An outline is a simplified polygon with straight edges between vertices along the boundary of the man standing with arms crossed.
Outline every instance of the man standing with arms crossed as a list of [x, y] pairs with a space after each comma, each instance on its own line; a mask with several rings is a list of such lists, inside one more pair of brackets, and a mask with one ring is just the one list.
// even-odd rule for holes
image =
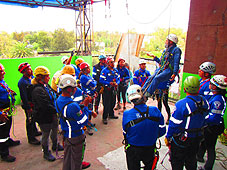
[[31, 99], [31, 98], [28, 94], [28, 86], [31, 85], [31, 81], [33, 74], [30, 64], [26, 63], [21, 63], [18, 68], [18, 71], [23, 74], [22, 78], [19, 80], [18, 85], [22, 102], [22, 108], [24, 109], [26, 117], [26, 126], [28, 143], [32, 144], [33, 145], [40, 145], [40, 141], [39, 141], [34, 137], [41, 134], [41, 132], [38, 132], [37, 128], [36, 127], [35, 122], [32, 115], [32, 109], [33, 105]]

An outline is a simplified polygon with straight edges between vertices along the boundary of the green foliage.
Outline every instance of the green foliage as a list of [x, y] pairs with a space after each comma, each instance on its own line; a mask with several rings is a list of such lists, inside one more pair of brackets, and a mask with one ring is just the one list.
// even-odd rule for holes
[[33, 43], [36, 47], [36, 50], [39, 51], [49, 51], [51, 47], [51, 40], [52, 36], [51, 33], [43, 31], [38, 31], [40, 32], [34, 32], [25, 36], [25, 42], [28, 42], [33, 45]]
[[[30, 32], [23, 32], [19, 33], [15, 32], [11, 34], [3, 33], [5, 32], [0, 33], [0, 54], [1, 58], [26, 57], [33, 56], [33, 50], [38, 52], [49, 51], [61, 51], [70, 50], [75, 48], [75, 34], [73, 31], [69, 31], [69, 32], [64, 29], [58, 29], [53, 32], [40, 31]], [[122, 35], [121, 33], [117, 32], [99, 31], [94, 33], [92, 38], [93, 40], [91, 45], [92, 55], [109, 54], [115, 54]], [[150, 58], [145, 53], [150, 52], [159, 57], [160, 57], [162, 52], [164, 48], [166, 38], [168, 34], [168, 29], [160, 28], [154, 32], [144, 36], [145, 37], [142, 48], [141, 47], [140, 57], [146, 57]], [[175, 28], [171, 28], [169, 33], [173, 33], [177, 35], [179, 39], [178, 46], [182, 49], [183, 53], [185, 49], [186, 33], [181, 30], [183, 29]], [[134, 29], [127, 31], [130, 33], [136, 33]], [[32, 48], [27, 48], [29, 46]]]
[[0, 33], [0, 54], [1, 58], [8, 58], [6, 57], [10, 56], [10, 49], [12, 48], [13, 44], [13, 40], [9, 34], [5, 32], [1, 32], [3, 33]]
[[73, 31], [68, 32], [64, 29], [59, 29], [55, 30], [55, 31], [52, 36], [53, 36], [52, 46], [52, 50], [56, 51], [60, 51], [67, 50], [74, 47], [75, 45], [75, 36]]
[[11, 52], [12, 52], [11, 58], [20, 58], [31, 57], [35, 54], [33, 54], [33, 50], [31, 46], [30, 48], [27, 43], [20, 42], [16, 42], [13, 47]]
[[182, 29], [178, 28], [171, 28], [169, 32], [169, 30], [164, 28], [158, 28], [156, 31], [148, 35], [148, 36], [150, 40], [149, 42], [144, 42], [144, 46], [141, 50], [140, 56], [143, 57], [147, 57], [146, 52], [150, 52], [153, 54], [158, 56], [159, 58], [161, 55], [161, 50], [162, 52], [165, 47], [165, 44], [166, 38], [168, 35], [168, 33], [173, 33], [173, 34], [177, 35], [179, 41], [178, 42], [177, 46], [181, 48], [182, 52], [186, 51], [185, 50], [186, 36], [186, 34]]

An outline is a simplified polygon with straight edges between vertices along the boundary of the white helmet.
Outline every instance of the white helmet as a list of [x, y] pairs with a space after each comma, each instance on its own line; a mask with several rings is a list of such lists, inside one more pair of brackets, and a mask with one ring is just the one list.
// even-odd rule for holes
[[178, 42], [178, 37], [174, 34], [169, 34], [166, 39], [167, 39], [177, 44]]
[[63, 74], [65, 75], [60, 76], [60, 80], [58, 86], [59, 88], [63, 89], [67, 87], [76, 87], [77, 83], [76, 84], [76, 79], [71, 75], [67, 74]]
[[63, 56], [61, 59], [62, 63], [63, 63], [68, 59], [70, 58], [66, 56]]
[[126, 94], [127, 92], [127, 94], [129, 101], [131, 101], [135, 99], [141, 99], [143, 96], [142, 90], [141, 86], [140, 86], [136, 84], [135, 84], [133, 85], [132, 85], [128, 88]]
[[199, 70], [201, 70], [208, 73], [213, 74], [216, 72], [216, 65], [214, 63], [210, 62], [205, 62], [201, 64], [199, 68], [201, 69]]
[[139, 65], [145, 63], [146, 65], [146, 60], [142, 59], [139, 60]]
[[221, 89], [226, 89], [227, 87], [227, 77], [223, 75], [216, 75], [209, 81], [216, 86]]

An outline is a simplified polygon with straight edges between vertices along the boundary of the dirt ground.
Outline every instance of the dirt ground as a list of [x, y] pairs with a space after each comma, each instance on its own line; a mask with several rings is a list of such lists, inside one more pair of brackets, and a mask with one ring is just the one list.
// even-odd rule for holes
[[[41, 150], [41, 146], [36, 146], [28, 144], [26, 136], [25, 121], [25, 116], [22, 109], [18, 104], [17, 109], [17, 114], [14, 118], [14, 122], [11, 131], [11, 137], [16, 140], [20, 140], [21, 144], [18, 146], [10, 148], [10, 154], [16, 157], [16, 162], [10, 163], [0, 161], [0, 169], [3, 170], [31, 170], [29, 169], [36, 170], [53, 170], [62, 169], [62, 159], [59, 159], [54, 162], [49, 162], [43, 159], [43, 154]], [[87, 135], [86, 142], [87, 143], [86, 148], [84, 161], [88, 161], [92, 164], [89, 170], [105, 170], [105, 167], [97, 158], [117, 149], [122, 146], [123, 135], [122, 134], [122, 114], [123, 114], [122, 110], [118, 111], [115, 111], [115, 115], [119, 115], [119, 119], [115, 120], [108, 120], [108, 125], [104, 125], [102, 122], [102, 106], [100, 103], [99, 114], [96, 119], [93, 119], [93, 123], [95, 123], [98, 130], [91, 136]], [[150, 99], [149, 98], [148, 105], [156, 106], [156, 102]], [[163, 106], [163, 113], [166, 120], [167, 116]], [[127, 110], [133, 106], [131, 104], [127, 104]], [[170, 103], [171, 110], [173, 110], [174, 104]], [[59, 156], [63, 154], [63, 152], [59, 152]], [[62, 139], [59, 137], [60, 141]], [[40, 139], [40, 137], [37, 138]]]

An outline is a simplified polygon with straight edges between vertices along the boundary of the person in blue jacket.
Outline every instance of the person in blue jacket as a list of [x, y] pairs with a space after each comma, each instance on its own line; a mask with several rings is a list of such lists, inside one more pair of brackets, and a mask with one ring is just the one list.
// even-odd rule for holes
[[[210, 99], [213, 95], [213, 93], [209, 87], [210, 83], [211, 76], [216, 72], [216, 65], [214, 63], [210, 62], [204, 62], [199, 66], [198, 75], [199, 75], [201, 79], [200, 78], [200, 83], [199, 94], [203, 96], [209, 101]], [[203, 157], [205, 153], [205, 140], [204, 137], [200, 144], [199, 150], [196, 157], [198, 162], [205, 162], [203, 158]]]
[[164, 50], [160, 59], [157, 57], [153, 55], [147, 54], [149, 56], [154, 57], [154, 62], [155, 60], [158, 64], [159, 62], [159, 66], [155, 71], [155, 72], [146, 82], [142, 90], [147, 93], [144, 93], [148, 96], [151, 96], [157, 88], [160, 82], [162, 82], [170, 80], [174, 80], [174, 78], [178, 75], [179, 67], [181, 56], [181, 50], [176, 44], [178, 43], [178, 39], [176, 35], [174, 34], [169, 34], [167, 37], [165, 44], [166, 49]]
[[[82, 127], [88, 124], [88, 115], [83, 112], [80, 107], [78, 103], [74, 101], [71, 97], [75, 93], [76, 89], [76, 84], [77, 86], [76, 80], [73, 76], [69, 75], [65, 74], [67, 75], [62, 75], [62, 76], [59, 83], [59, 88], [63, 89], [62, 90], [62, 93], [56, 101], [56, 107], [58, 112], [60, 116], [60, 121], [61, 129], [63, 130], [64, 138], [64, 151], [63, 170], [70, 170], [68, 169], [81, 170], [82, 168], [82, 162], [84, 154], [85, 144], [85, 135]], [[85, 107], [89, 106], [86, 98], [83, 102], [84, 106]], [[89, 162], [86, 168], [90, 167], [90, 163]]]
[[216, 71], [216, 65], [214, 63], [210, 62], [205, 62], [200, 65], [198, 73], [201, 78], [200, 81], [200, 85], [199, 94], [202, 95], [208, 100], [213, 96], [213, 93], [211, 91], [209, 87], [211, 77]]
[[[210, 81], [210, 88], [214, 95], [210, 98], [209, 102], [210, 106], [209, 110], [209, 114], [206, 118], [206, 124], [209, 126], [204, 130], [205, 146], [203, 152], [199, 152], [201, 158], [203, 158], [205, 151], [207, 151], [207, 160], [204, 166], [205, 167], [200, 167], [201, 170], [212, 170], [216, 157], [216, 155], [215, 148], [218, 136], [219, 135], [223, 133], [225, 128], [224, 125], [223, 115], [224, 115], [226, 107], [226, 95], [227, 81], [227, 77], [223, 75], [215, 75]], [[199, 148], [202, 149], [204, 148]]]
[[116, 111], [117, 109], [121, 109], [120, 103], [121, 101], [121, 96], [122, 94], [123, 106], [123, 110], [127, 109], [126, 108], [126, 91], [128, 87], [128, 83], [130, 78], [130, 74], [128, 69], [125, 66], [125, 60], [123, 58], [119, 58], [117, 67], [118, 73], [120, 76], [120, 82], [118, 86], [118, 90], [117, 95], [118, 102], [116, 107]]
[[[89, 111], [90, 109], [93, 113], [93, 107], [94, 99], [97, 95], [96, 88], [97, 83], [90, 75], [90, 68], [88, 63], [84, 62], [80, 64], [80, 67], [81, 71], [79, 75], [80, 82], [82, 89], [84, 98], [87, 95], [92, 97], [91, 103], [89, 105]], [[93, 135], [93, 130], [92, 128], [88, 126], [87, 129], [87, 131], [89, 135]], [[91, 114], [89, 117], [89, 122], [91, 122]]]
[[202, 96], [198, 95], [199, 87], [199, 78], [192, 76], [188, 76], [184, 82], [184, 90], [187, 96], [183, 99], [179, 101], [175, 104], [175, 110], [170, 119], [169, 124], [168, 131], [165, 139], [166, 145], [170, 147], [170, 155], [172, 170], [183, 170], [184, 165], [187, 170], [197, 170], [197, 165], [196, 154], [198, 150], [199, 144], [202, 137], [202, 132], [205, 120], [208, 113], [209, 104], [207, 100]]
[[84, 62], [80, 64], [80, 67], [81, 71], [79, 75], [79, 77], [83, 93], [90, 96], [94, 96], [96, 92], [96, 88], [97, 84], [96, 80], [93, 79], [90, 75], [90, 67], [88, 63]]
[[95, 103], [94, 108], [95, 106], [95, 112], [98, 113], [98, 108], [100, 101], [101, 95], [102, 97], [104, 87], [103, 86], [100, 82], [100, 80], [99, 82], [101, 72], [106, 66], [106, 56], [102, 55], [100, 55], [99, 58], [99, 63], [93, 66], [93, 69], [92, 76], [97, 82], [97, 88], [96, 86], [97, 95], [95, 99]]
[[118, 119], [118, 116], [115, 116], [114, 113], [114, 109], [116, 102], [116, 93], [118, 85], [120, 82], [120, 77], [116, 68], [114, 68], [114, 60], [112, 57], [108, 57], [107, 60], [107, 67], [104, 68], [101, 73], [100, 78], [100, 83], [103, 84], [104, 88], [103, 99], [103, 107], [104, 105], [103, 114], [103, 122], [106, 126], [107, 122], [108, 124], [107, 120], [108, 116], [110, 119]]
[[22, 101], [22, 108], [24, 109], [26, 118], [26, 127], [28, 143], [32, 144], [33, 145], [40, 145], [40, 141], [35, 138], [35, 136], [41, 135], [41, 132], [38, 132], [32, 113], [33, 105], [31, 97], [30, 98], [29, 93], [28, 86], [31, 85], [31, 80], [33, 77], [33, 72], [31, 68], [30, 64], [26, 63], [21, 63], [18, 68], [18, 71], [23, 74], [23, 75], [19, 81], [18, 83], [18, 87], [20, 92], [20, 96]]
[[20, 140], [14, 141], [10, 138], [10, 131], [12, 123], [12, 114], [15, 108], [14, 109], [15, 97], [16, 93], [9, 88], [7, 84], [4, 80], [5, 70], [4, 66], [0, 63], [0, 154], [2, 161], [9, 162], [14, 162], [16, 159], [17, 158], [9, 154], [9, 147], [11, 146], [15, 146], [20, 144]]
[[133, 81], [134, 84], [137, 84], [140, 85], [142, 88], [143, 86], [147, 80], [151, 75], [149, 71], [147, 70], [146, 69], [146, 60], [142, 59], [140, 59], [139, 62], [139, 66], [140, 68], [134, 72]]
[[140, 170], [141, 168], [140, 161], [142, 161], [145, 166], [143, 169], [148, 170], [152, 169], [154, 159], [154, 155], [156, 147], [156, 142], [159, 137], [163, 136], [166, 132], [166, 127], [164, 123], [164, 118], [160, 111], [159, 111], [157, 107], [151, 106], [146, 106], [146, 98], [143, 96], [141, 88], [139, 85], [131, 85], [127, 90], [127, 95], [129, 100], [134, 104], [134, 108], [124, 111], [122, 124], [125, 143], [125, 149], [127, 162], [128, 170]]

